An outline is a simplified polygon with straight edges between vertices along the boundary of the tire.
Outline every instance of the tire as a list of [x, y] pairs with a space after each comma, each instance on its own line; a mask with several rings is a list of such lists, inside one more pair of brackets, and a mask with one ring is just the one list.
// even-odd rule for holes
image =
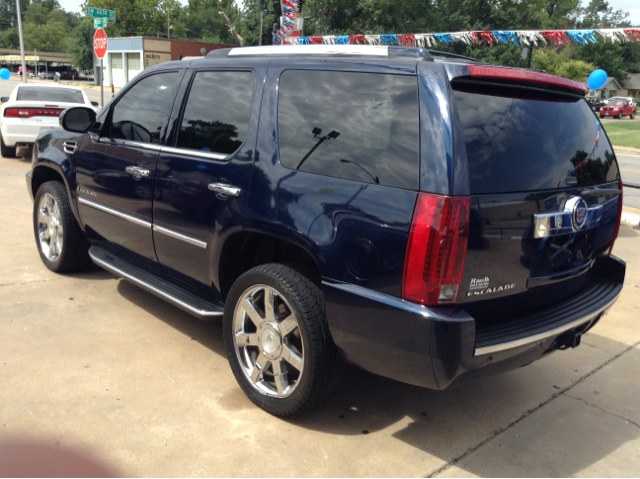
[[1, 134], [0, 135], [0, 152], [3, 158], [14, 158], [16, 155], [16, 148], [14, 147], [7, 147], [5, 144]]
[[65, 186], [57, 181], [49, 181], [40, 186], [35, 196], [33, 215], [34, 231], [36, 242], [41, 259], [47, 268], [58, 273], [78, 271], [84, 269], [90, 262], [88, 254], [89, 245], [74, 216], [71, 209]]
[[622, 119], [623, 117], [622, 111], [618, 114], [617, 119]]
[[[323, 403], [339, 388], [344, 369], [328, 329], [322, 291], [310, 278], [314, 276], [299, 266], [272, 263], [255, 267], [240, 276], [233, 285], [226, 300], [223, 329], [224, 341], [228, 359], [237, 381], [250, 400], [270, 414], [281, 417], [297, 414]], [[266, 313], [265, 300], [273, 296], [274, 312], [273, 317]]]
[[636, 115], [636, 111], [633, 111], [630, 116], [630, 119], [633, 120], [634, 120], [634, 119]]

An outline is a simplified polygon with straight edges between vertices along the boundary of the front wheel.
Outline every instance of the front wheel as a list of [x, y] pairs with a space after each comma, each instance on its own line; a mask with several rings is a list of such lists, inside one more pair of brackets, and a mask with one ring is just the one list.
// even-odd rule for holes
[[299, 413], [321, 403], [337, 390], [342, 376], [342, 364], [328, 330], [322, 291], [308, 276], [284, 264], [265, 264], [247, 271], [232, 286], [226, 302], [224, 318], [224, 340], [228, 359], [236, 379], [245, 393], [255, 404], [271, 414], [278, 416], [287, 416]]
[[33, 217], [35, 237], [41, 259], [47, 268], [55, 272], [69, 272], [79, 270], [89, 263], [88, 251], [89, 245], [82, 232], [75, 218], [71, 209], [65, 186], [57, 181], [49, 181], [41, 185], [35, 195]]
[[634, 120], [634, 119], [636, 115], [636, 111], [633, 111], [630, 116], [630, 119], [633, 120]]
[[620, 112], [617, 117], [617, 119], [622, 119], [623, 117], [623, 116], [622, 112]]

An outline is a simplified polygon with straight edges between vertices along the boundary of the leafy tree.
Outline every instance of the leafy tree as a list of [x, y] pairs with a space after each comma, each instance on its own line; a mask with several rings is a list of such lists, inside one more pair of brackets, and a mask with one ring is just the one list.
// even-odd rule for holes
[[244, 0], [244, 9], [240, 12], [241, 20], [237, 26], [240, 34], [244, 39], [246, 45], [258, 45], [260, 33], [260, 13], [263, 12], [263, 22], [262, 45], [268, 45], [272, 43], [272, 30], [274, 24], [279, 24], [279, 17], [281, 13], [279, 0]]
[[550, 49], [538, 50], [534, 51], [532, 65], [535, 68], [546, 70], [551, 74], [567, 78], [578, 81], [584, 81], [596, 67], [592, 64], [579, 60], [572, 59], [570, 56], [570, 49], [566, 48], [559, 52], [552, 48]]
[[189, 0], [188, 4], [176, 22], [186, 29], [187, 38], [195, 40], [208, 41], [233, 45], [237, 45], [237, 41], [229, 31], [226, 21], [218, 12], [224, 11], [235, 26], [239, 28], [240, 18], [240, 12], [232, 0]]
[[84, 19], [71, 31], [69, 52], [72, 60], [72, 64], [81, 70], [93, 69], [93, 37], [95, 32], [93, 27], [93, 23], [91, 19]]

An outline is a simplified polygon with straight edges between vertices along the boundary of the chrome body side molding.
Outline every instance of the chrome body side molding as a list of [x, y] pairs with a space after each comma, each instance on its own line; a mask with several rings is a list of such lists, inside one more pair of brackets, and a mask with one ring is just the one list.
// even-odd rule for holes
[[159, 226], [154, 224], [152, 228], [154, 232], [162, 233], [168, 236], [188, 243], [199, 247], [205, 249], [207, 248], [207, 241], [193, 236], [178, 232], [174, 230], [165, 227]]
[[147, 221], [120, 211], [89, 200], [83, 197], [79, 196], [78, 200], [80, 203], [103, 212], [107, 213], [125, 220], [140, 226], [151, 229], [153, 225]]

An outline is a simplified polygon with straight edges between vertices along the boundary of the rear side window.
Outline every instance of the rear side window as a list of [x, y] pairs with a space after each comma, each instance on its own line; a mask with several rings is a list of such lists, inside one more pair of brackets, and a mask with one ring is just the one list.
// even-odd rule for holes
[[463, 127], [468, 160], [471, 192], [476, 194], [527, 191], [593, 185], [615, 180], [619, 177], [612, 149], [600, 124], [586, 100], [548, 101], [493, 96], [486, 94], [455, 91], [454, 96], [456, 105]]
[[243, 143], [247, 135], [251, 114], [251, 109], [255, 80], [255, 73], [248, 71], [208, 71], [210, 72], [197, 72], [190, 91], [177, 140], [177, 147], [217, 153], [229, 154], [235, 152]]
[[63, 88], [47, 87], [19, 87], [17, 94], [17, 101], [39, 101], [54, 102], [75, 103], [84, 104], [84, 98], [81, 90]]
[[413, 76], [348, 72], [287, 70], [281, 75], [278, 105], [278, 136], [281, 162], [286, 168], [362, 182], [415, 190], [419, 188], [419, 111], [417, 77]]

